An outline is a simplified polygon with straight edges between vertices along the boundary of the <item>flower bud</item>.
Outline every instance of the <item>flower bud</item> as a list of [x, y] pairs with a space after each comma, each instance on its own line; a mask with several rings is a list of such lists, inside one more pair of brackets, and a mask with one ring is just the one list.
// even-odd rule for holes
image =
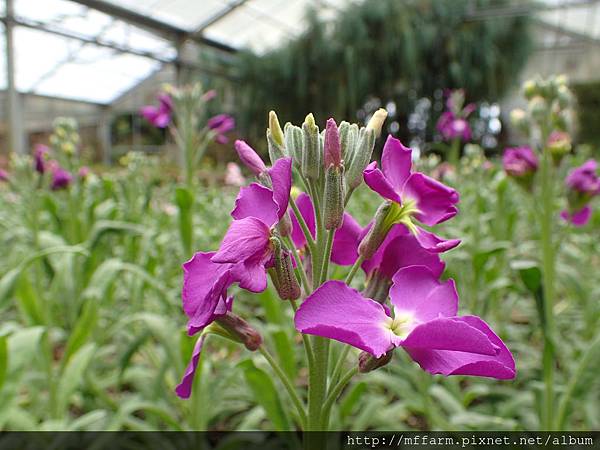
[[547, 102], [545, 101], [543, 97], [539, 96], [534, 96], [529, 102], [528, 107], [531, 115], [538, 123], [544, 120], [545, 116], [547, 112], [548, 108]]
[[548, 138], [547, 145], [547, 150], [551, 153], [554, 163], [558, 165], [562, 160], [565, 155], [571, 151], [571, 138], [569, 134], [565, 132], [557, 131], [553, 131]]
[[274, 111], [269, 111], [269, 129], [271, 133], [273, 139], [280, 147], [284, 147], [284, 134], [281, 128], [277, 115]]
[[326, 169], [324, 199], [324, 217], [325, 227], [328, 231], [337, 229], [342, 225], [343, 219], [345, 198], [344, 169], [343, 165], [337, 167], [332, 164]]
[[300, 297], [301, 291], [293, 267], [290, 253], [287, 249], [283, 248], [279, 239], [274, 236], [271, 240], [271, 245], [273, 246], [274, 262], [274, 277], [271, 278], [279, 295], [282, 300], [294, 300]]
[[267, 129], [266, 134], [268, 146], [268, 151], [271, 163], [274, 164], [277, 160], [285, 157], [286, 156], [284, 147], [277, 142], [272, 133], [271, 129]]
[[360, 131], [357, 145], [356, 146], [353, 158], [346, 165], [347, 169], [346, 174], [346, 181], [349, 189], [352, 190], [359, 186], [363, 179], [363, 171], [370, 162], [375, 143], [375, 130], [365, 128]]
[[358, 126], [355, 124], [351, 125], [345, 121], [340, 124], [339, 129], [341, 152], [342, 156], [341, 157], [347, 167], [351, 161], [354, 155], [355, 147], [358, 134]]
[[302, 126], [303, 137], [302, 163], [301, 168], [303, 175], [307, 178], [315, 180], [319, 178], [321, 167], [321, 154], [319, 140], [319, 130], [312, 114], [308, 114]]
[[359, 360], [358, 364], [359, 368], [359, 372], [366, 373], [377, 369], [386, 365], [391, 361], [393, 354], [393, 350], [390, 350], [382, 356], [378, 358], [376, 358], [368, 352], [361, 352], [359, 356]]
[[293, 158], [294, 164], [300, 165], [302, 160], [302, 128], [295, 126], [288, 122], [284, 128], [284, 133], [285, 145], [286, 153]]
[[384, 304], [387, 299], [391, 287], [392, 281], [388, 278], [379, 273], [379, 272], [376, 268], [369, 276], [367, 285], [365, 289], [362, 293], [364, 297], [372, 299], [381, 304]]
[[262, 344], [263, 340], [261, 334], [248, 323], [240, 317], [229, 311], [225, 314], [220, 316], [215, 321], [230, 334], [234, 338], [243, 344], [248, 350], [253, 351], [257, 350]]
[[517, 128], [524, 132], [528, 132], [529, 126], [527, 115], [525, 111], [521, 109], [515, 109], [510, 112], [510, 120], [513, 125]]
[[277, 225], [277, 229], [280, 235], [280, 236], [285, 237], [289, 236], [291, 233], [293, 226], [290, 215], [289, 216], [289, 211], [286, 211], [286, 212], [283, 216], [279, 221]]
[[528, 80], [526, 81], [525, 81], [522, 88], [524, 96], [528, 99], [532, 99], [535, 95], [539, 95], [539, 91], [536, 82], [533, 80]]
[[388, 113], [385, 109], [381, 108], [375, 112], [369, 121], [367, 125], [367, 130], [371, 130], [375, 131], [376, 138], [380, 136], [383, 125]]
[[334, 119], [330, 118], [327, 122], [324, 140], [324, 168], [327, 169], [331, 166], [340, 167], [342, 158], [339, 131], [336, 123]]
[[359, 245], [358, 253], [366, 260], [370, 259], [378, 249], [384, 240], [392, 224], [389, 223], [388, 216], [390, 216], [396, 204], [390, 201], [383, 202], [376, 212], [373, 225], [363, 239]]
[[569, 107], [573, 101], [573, 97], [568, 87], [564, 85], [560, 85], [557, 89], [557, 98], [560, 108], [564, 109]]
[[235, 145], [236, 152], [237, 152], [240, 159], [244, 164], [248, 168], [255, 174], [253, 175], [259, 176], [264, 173], [266, 173], [267, 169], [264, 163], [260, 157], [247, 143], [242, 140], [236, 140]]

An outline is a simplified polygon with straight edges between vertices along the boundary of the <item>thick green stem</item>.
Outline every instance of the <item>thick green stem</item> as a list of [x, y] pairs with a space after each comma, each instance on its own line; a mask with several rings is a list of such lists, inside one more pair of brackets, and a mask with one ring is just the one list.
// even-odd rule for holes
[[330, 412], [333, 405], [341, 393], [344, 388], [350, 381], [358, 372], [358, 368], [354, 367], [347, 372], [329, 393], [326, 399], [322, 409], [322, 425], [324, 429], [328, 428]]
[[[543, 149], [541, 175], [541, 197], [542, 211], [540, 227], [541, 236], [544, 310], [543, 325], [544, 339], [543, 362], [543, 373], [545, 386], [542, 418], [544, 430], [553, 430], [554, 390], [554, 350], [553, 346], [554, 322], [553, 312], [555, 291], [554, 281], [555, 277], [555, 259], [552, 234], [552, 227], [555, 213], [554, 208], [554, 198], [553, 187], [554, 179], [551, 153]], [[542, 133], [545, 143], [548, 133]]]
[[461, 142], [459, 138], [455, 138], [450, 145], [448, 159], [450, 163], [454, 166], [457, 171], [459, 169], [458, 168], [460, 160], [460, 144]]
[[283, 384], [291, 399], [297, 411], [302, 427], [304, 427], [307, 422], [307, 417], [302, 403], [296, 391], [292, 382], [279, 365], [266, 349], [262, 345], [259, 349], [260, 352], [265, 358]]

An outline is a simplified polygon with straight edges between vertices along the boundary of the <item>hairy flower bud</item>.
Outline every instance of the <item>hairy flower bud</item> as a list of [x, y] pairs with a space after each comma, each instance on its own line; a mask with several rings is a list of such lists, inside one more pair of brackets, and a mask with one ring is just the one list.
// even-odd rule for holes
[[383, 125], [388, 113], [385, 109], [381, 108], [375, 112], [369, 121], [367, 125], [367, 130], [371, 130], [375, 131], [376, 138], [380, 136]]
[[281, 237], [286, 237], [290, 235], [292, 231], [293, 225], [288, 211], [286, 211], [286, 212], [283, 216], [279, 221], [277, 225], [277, 229]]
[[366, 373], [377, 369], [386, 365], [391, 361], [393, 354], [393, 350], [390, 350], [382, 356], [378, 358], [376, 358], [369, 353], [364, 351], [360, 353], [359, 358], [358, 367], [359, 365], [359, 372]]
[[346, 177], [346, 181], [349, 189], [352, 190], [359, 186], [363, 179], [363, 171], [370, 162], [375, 143], [375, 131], [364, 128], [360, 131], [358, 140], [352, 160], [347, 163]]
[[268, 146], [268, 151], [271, 163], [273, 164], [279, 159], [286, 157], [285, 148], [277, 142], [272, 133], [270, 129], [267, 129], [266, 134]]
[[281, 128], [277, 115], [274, 111], [269, 111], [269, 129], [271, 133], [273, 139], [280, 147], [284, 147], [284, 134]]
[[235, 145], [235, 149], [240, 159], [246, 167], [252, 171], [254, 175], [259, 176], [267, 171], [266, 166], [260, 157], [247, 143], [242, 140], [236, 140]]
[[327, 122], [324, 140], [324, 167], [326, 170], [331, 166], [338, 168], [340, 167], [342, 160], [340, 138], [337, 125], [334, 119], [330, 118]]
[[230, 334], [234, 338], [244, 344], [244, 345], [248, 350], [253, 351], [257, 350], [261, 345], [263, 341], [262, 337], [258, 331], [253, 328], [250, 324], [232, 312], [228, 311], [226, 314], [219, 316], [215, 321]]
[[343, 164], [337, 167], [332, 164], [326, 169], [325, 181], [324, 204], [324, 216], [325, 228], [328, 230], [334, 230], [339, 228], [342, 224], [343, 220], [345, 197], [344, 170]]
[[302, 128], [295, 126], [288, 122], [284, 128], [284, 133], [285, 145], [286, 153], [293, 158], [294, 164], [300, 165], [302, 160]]
[[312, 114], [308, 114], [302, 126], [303, 137], [302, 163], [301, 168], [303, 175], [307, 178], [315, 180], [319, 178], [321, 167], [321, 155], [319, 139], [320, 139], [318, 126], [316, 124]]
[[376, 268], [373, 273], [369, 277], [367, 285], [365, 289], [362, 293], [366, 298], [369, 298], [381, 304], [384, 304], [388, 297], [392, 282], [389, 278], [379, 273], [379, 272]]
[[374, 223], [359, 245], [358, 253], [366, 260], [370, 259], [373, 256], [384, 240], [391, 226], [388, 222], [387, 218], [394, 207], [393, 203], [389, 201], [386, 201], [379, 207], [375, 214]]
[[294, 300], [300, 297], [301, 291], [293, 267], [290, 253], [287, 249], [283, 248], [279, 239], [274, 236], [271, 240], [271, 245], [273, 246], [274, 264], [273, 270], [274, 274], [272, 278], [274, 284], [279, 295], [282, 300]]

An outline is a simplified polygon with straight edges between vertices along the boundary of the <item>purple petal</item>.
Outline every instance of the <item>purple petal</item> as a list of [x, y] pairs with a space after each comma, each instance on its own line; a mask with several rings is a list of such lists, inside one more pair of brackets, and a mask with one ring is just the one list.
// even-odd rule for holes
[[212, 257], [212, 261], [218, 263], [237, 263], [246, 261], [255, 258], [262, 260], [268, 252], [269, 246], [270, 229], [265, 223], [258, 219], [253, 217], [249, 217], [239, 220], [234, 220], [231, 224], [225, 236], [217, 253]]
[[416, 219], [427, 225], [432, 226], [447, 220], [456, 215], [458, 211], [454, 205], [459, 202], [459, 194], [453, 189], [448, 187], [436, 180], [421, 173], [413, 173], [406, 182], [402, 192], [402, 197], [406, 202], [409, 198], [416, 201], [419, 213], [415, 214]]
[[180, 384], [176, 387], [175, 391], [178, 396], [185, 399], [189, 398], [191, 394], [195, 372], [197, 368], [203, 345], [207, 335], [202, 335], [197, 341], [193, 350], [191, 359], [185, 371]]
[[376, 357], [380, 357], [392, 347], [392, 332], [384, 326], [390, 319], [386, 314], [384, 308], [378, 303], [363, 297], [355, 290], [340, 281], [328, 281], [311, 294], [300, 307], [295, 316], [295, 324], [298, 331], [337, 340], [371, 353]]
[[267, 169], [264, 163], [258, 154], [245, 142], [241, 140], [237, 140], [235, 143], [235, 148], [241, 161], [254, 173], [254, 175], [258, 176], [267, 171]]
[[473, 353], [483, 355], [497, 356], [500, 352], [500, 347], [492, 342], [485, 333], [458, 317], [442, 317], [416, 326], [404, 340], [398, 344], [405, 348], [417, 349], [440, 350], [446, 350]]
[[184, 278], [182, 293], [183, 308], [185, 313], [189, 318], [188, 325], [188, 331], [193, 334], [211, 323], [218, 314], [217, 310], [225, 295], [227, 287], [233, 283], [229, 264], [218, 264], [211, 261], [215, 253], [213, 252], [208, 253], [198, 252], [187, 262], [183, 264]]
[[440, 237], [417, 226], [416, 228], [417, 230], [415, 237], [421, 246], [428, 251], [435, 253], [441, 253], [452, 249], [459, 245], [461, 241], [457, 239], [446, 240]]
[[388, 181], [383, 173], [377, 167], [377, 163], [374, 161], [367, 166], [363, 172], [365, 183], [374, 191], [381, 195], [383, 198], [388, 199], [401, 204], [402, 202], [400, 195], [395, 191], [393, 185]]
[[267, 273], [265, 268], [266, 258], [260, 259], [250, 258], [249, 260], [235, 265], [232, 269], [232, 277], [238, 282], [240, 287], [251, 292], [258, 293], [263, 292], [267, 286]]
[[384, 146], [382, 156], [382, 169], [385, 176], [388, 181], [398, 193], [404, 185], [411, 172], [412, 162], [411, 154], [412, 150], [404, 146], [399, 139], [394, 138], [392, 135], [389, 135]]
[[344, 213], [341, 227], [335, 231], [331, 255], [331, 261], [336, 264], [345, 266], [352, 265], [358, 258], [358, 253], [359, 237], [362, 231], [361, 227], [355, 219], [349, 213]]
[[[313, 238], [315, 235], [315, 217], [314, 208], [310, 196], [305, 193], [301, 193], [296, 200], [296, 204]], [[294, 212], [290, 210], [290, 215], [293, 227], [291, 236], [295, 246], [299, 249], [303, 248], [306, 244], [306, 240], [298, 221]]]
[[565, 210], [560, 213], [561, 218], [562, 218], [566, 221], [571, 223], [575, 226], [579, 227], [583, 226], [587, 224], [591, 217], [592, 210], [590, 206], [587, 205], [580, 210], [576, 212], [571, 214], [569, 211]]
[[289, 197], [292, 183], [292, 158], [281, 158], [274, 163], [271, 169], [268, 170], [272, 182], [273, 192], [273, 198], [278, 206], [278, 218], [281, 219], [287, 210], [289, 201]]
[[419, 322], [427, 322], [442, 317], [451, 317], [456, 315], [458, 308], [458, 296], [453, 279], [442, 282], [438, 282], [438, 276], [425, 266], [409, 266], [399, 270], [392, 278], [393, 284], [390, 290], [390, 297], [396, 313], [401, 312], [409, 313]]
[[459, 318], [469, 325], [483, 332], [493, 344], [500, 348], [499, 353], [494, 356], [444, 350], [406, 349], [412, 358], [425, 370], [433, 374], [452, 375], [463, 375], [480, 376], [501, 379], [513, 379], [516, 375], [514, 358], [506, 346], [484, 321], [475, 316], [466, 316]]
[[235, 202], [235, 207], [231, 213], [232, 217], [237, 220], [252, 217], [258, 219], [269, 227], [278, 222], [278, 212], [279, 208], [274, 199], [274, 195], [272, 190], [257, 183], [251, 183], [249, 186], [241, 188]]

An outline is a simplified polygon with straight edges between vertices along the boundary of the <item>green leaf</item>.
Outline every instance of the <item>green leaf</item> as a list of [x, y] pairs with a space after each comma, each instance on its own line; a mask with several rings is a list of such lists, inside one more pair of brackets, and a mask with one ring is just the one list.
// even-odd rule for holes
[[542, 286], [542, 273], [535, 261], [525, 260], [519, 260], [511, 263], [511, 268], [517, 271], [521, 279], [526, 287], [531, 293], [536, 294]]
[[62, 359], [62, 364], [63, 366], [67, 364], [72, 356], [84, 345], [94, 330], [98, 319], [98, 303], [91, 300], [89, 300], [84, 303], [81, 314], [80, 314], [72, 332], [67, 341], [66, 346], [65, 353]]
[[82, 383], [84, 375], [96, 350], [95, 344], [89, 343], [82, 347], [75, 353], [67, 364], [62, 372], [58, 382], [56, 412], [61, 417], [65, 413], [68, 406], [71, 395], [76, 391]]
[[124, 221], [102, 220], [96, 222], [90, 233], [90, 237], [88, 239], [88, 247], [93, 250], [98, 245], [101, 238], [106, 234], [110, 232], [117, 233], [124, 233], [136, 235], [141, 235], [146, 231], [145, 227], [139, 224]]
[[290, 425], [276, 388], [271, 377], [261, 369], [257, 368], [252, 361], [248, 359], [238, 364], [238, 367], [243, 369], [245, 379], [252, 392], [257, 403], [263, 407], [267, 416], [272, 423], [275, 430], [280, 431], [286, 431], [290, 430]]
[[351, 389], [343, 398], [340, 402], [340, 413], [342, 417], [346, 417], [350, 415], [355, 407], [358, 403], [363, 395], [367, 390], [367, 383], [361, 381], [355, 384]]
[[39, 353], [40, 343], [40, 339], [45, 331], [45, 327], [39, 326], [21, 329], [9, 335], [7, 341], [9, 358], [8, 361], [8, 372], [10, 376], [19, 371], [26, 363], [31, 361], [33, 355]]
[[0, 336], [0, 391], [1, 391], [5, 381], [8, 370], [8, 353], [7, 336]]
[[271, 332], [278, 358], [282, 368], [291, 379], [296, 379], [296, 363], [294, 347], [291, 339], [286, 331], [279, 329]]

